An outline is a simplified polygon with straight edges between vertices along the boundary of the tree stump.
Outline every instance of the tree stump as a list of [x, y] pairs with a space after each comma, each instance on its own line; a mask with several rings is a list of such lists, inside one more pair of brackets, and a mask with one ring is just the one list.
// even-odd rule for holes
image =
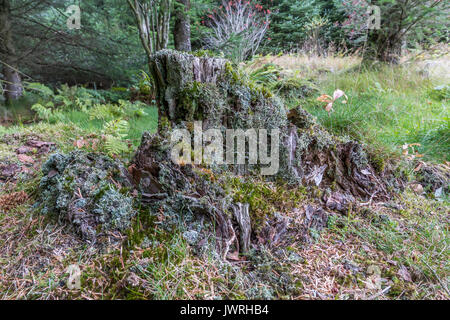
[[187, 122], [202, 121], [205, 128], [278, 128], [286, 126], [286, 113], [280, 100], [264, 89], [251, 87], [244, 81], [239, 73], [233, 69], [231, 63], [224, 59], [205, 56], [200, 57], [185, 53], [169, 50], [162, 50], [152, 56], [149, 64], [151, 74], [155, 82], [156, 97], [159, 113], [159, 133], [164, 134], [172, 128], [182, 126]]
[[[318, 200], [324, 208], [346, 214], [355, 201], [370, 201], [387, 197], [388, 192], [385, 181], [374, 167], [373, 163], [362, 145], [355, 141], [345, 141], [330, 134], [316, 122], [314, 118], [300, 107], [287, 113], [281, 100], [265, 89], [257, 87], [248, 82], [224, 58], [200, 57], [170, 50], [164, 50], [153, 54], [150, 63], [151, 73], [154, 79], [159, 113], [159, 133], [155, 136], [145, 135], [130, 168], [136, 184], [141, 192], [143, 204], [155, 206], [155, 210], [181, 215], [184, 210], [209, 217], [215, 223], [219, 249], [225, 256], [233, 245], [244, 252], [250, 249], [252, 239], [264, 237], [265, 232], [278, 242], [287, 231], [287, 223], [283, 217], [265, 224], [270, 229], [258, 234], [252, 224], [252, 208], [245, 204], [234, 204], [221, 187], [198, 172], [204, 170], [204, 165], [194, 166], [173, 163], [170, 158], [168, 133], [175, 128], [185, 128], [191, 131], [193, 121], [203, 121], [203, 129], [213, 128], [224, 129], [280, 129], [280, 171], [276, 176], [264, 178], [273, 181], [284, 179], [294, 186], [303, 185], [310, 186], [311, 193], [320, 188], [322, 197]], [[320, 221], [319, 226], [325, 225], [328, 214], [322, 208], [307, 211], [307, 221]], [[212, 172], [220, 176], [223, 169], [215, 171], [218, 167], [208, 167]]]

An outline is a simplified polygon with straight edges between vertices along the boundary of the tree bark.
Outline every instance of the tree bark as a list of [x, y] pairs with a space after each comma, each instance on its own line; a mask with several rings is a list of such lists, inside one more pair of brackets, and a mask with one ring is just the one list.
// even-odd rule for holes
[[128, 4], [132, 11], [136, 21], [141, 42], [141, 43], [149, 60], [153, 52], [155, 52], [167, 48], [169, 40], [170, 25], [170, 21], [172, 9], [172, 4], [171, 0], [163, 0], [153, 1], [149, 3], [143, 1], [133, 0], [128, 0]]
[[218, 58], [202, 57], [196, 57], [192, 55], [171, 50], [161, 50], [152, 55], [149, 64], [150, 73], [154, 79], [156, 98], [159, 112], [158, 131], [162, 133], [173, 127], [178, 123], [185, 120], [195, 120], [190, 118], [190, 111], [183, 103], [183, 99], [182, 94], [195, 83], [205, 83], [213, 86], [217, 85], [217, 81], [225, 72], [225, 68], [226, 60]]
[[187, 52], [191, 51], [190, 28], [190, 18], [188, 14], [190, 7], [190, 0], [175, 0], [175, 24], [173, 32], [175, 45], [175, 49], [179, 51], [185, 51]]
[[17, 66], [16, 53], [12, 37], [12, 28], [10, 18], [10, 0], [0, 0], [0, 56], [3, 67], [3, 71], [5, 83], [5, 98], [9, 101], [17, 99], [23, 95], [23, 88], [21, 78]]
[[[279, 172], [266, 181], [282, 180], [293, 186], [298, 185], [309, 186], [309, 190], [321, 200], [324, 208], [307, 207], [305, 220], [300, 230], [301, 239], [308, 239], [308, 229], [315, 228], [319, 230], [326, 225], [328, 215], [325, 209], [348, 215], [359, 202], [386, 201], [389, 197], [389, 187], [395, 187], [395, 180], [384, 168], [384, 163], [375, 163], [361, 144], [355, 141], [346, 141], [330, 134], [315, 121], [314, 117], [299, 107], [287, 113], [282, 102], [278, 98], [251, 86], [246, 80], [242, 79], [227, 60], [208, 56], [198, 57], [187, 53], [171, 50], [161, 50], [152, 55], [150, 61], [150, 71], [155, 81], [156, 100], [159, 114], [158, 133], [154, 135], [144, 133], [141, 143], [129, 168], [134, 181], [142, 196], [142, 203], [159, 209], [164, 212], [182, 215], [185, 208], [195, 215], [208, 216], [216, 228], [216, 245], [225, 258], [228, 252], [245, 252], [250, 249], [252, 239], [265, 239], [272, 245], [282, 240], [288, 233], [289, 218], [279, 215], [258, 217], [251, 213], [252, 208], [246, 203], [236, 203], [225, 194], [222, 186], [215, 191], [216, 181], [198, 174], [197, 168], [206, 168], [219, 175], [226, 171], [240, 177], [247, 175], [260, 175], [259, 167], [249, 164], [225, 164], [219, 168], [200, 162], [198, 166], [173, 162], [171, 154], [172, 149], [171, 134], [173, 128], [184, 129], [193, 134], [195, 143], [195, 122], [201, 122], [201, 130], [218, 129], [221, 133], [228, 129], [278, 129], [280, 142], [279, 157]], [[244, 155], [250, 159], [251, 150]], [[226, 141], [222, 140], [226, 149]]]

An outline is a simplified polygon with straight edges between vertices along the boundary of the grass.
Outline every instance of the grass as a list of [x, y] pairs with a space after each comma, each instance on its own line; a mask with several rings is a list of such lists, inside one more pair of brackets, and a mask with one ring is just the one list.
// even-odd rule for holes
[[320, 84], [321, 92], [332, 96], [335, 89], [342, 89], [350, 99], [345, 104], [338, 100], [333, 107], [333, 111], [329, 114], [323, 109], [323, 105], [314, 98], [297, 102], [318, 118], [320, 123], [338, 135], [345, 135], [359, 140], [378, 149], [386, 154], [398, 154], [402, 151], [401, 147], [405, 144], [419, 143], [417, 150], [428, 161], [441, 162], [450, 160], [450, 113], [448, 100], [435, 99], [430, 93], [438, 82], [424, 78], [413, 71], [400, 67], [391, 68], [387, 67], [382, 67], [374, 70], [362, 70], [361, 73], [349, 72], [337, 74], [330, 74], [328, 79]]
[[[278, 298], [276, 286], [286, 271], [297, 289], [284, 299], [366, 299], [370, 298], [393, 299], [449, 299], [444, 288], [450, 269], [448, 259], [449, 249], [447, 213], [448, 204], [425, 199], [407, 192], [387, 206], [375, 205], [347, 216], [333, 215], [329, 222], [329, 226], [309, 247], [300, 242], [290, 245], [283, 257], [273, 257], [268, 253], [248, 258], [249, 267], [222, 261], [213, 255], [196, 255], [178, 230], [169, 232], [160, 230], [142, 210], [134, 225], [127, 235], [115, 235], [120, 241], [109, 246], [108, 250], [87, 246], [65, 226], [30, 210], [32, 197], [11, 210], [3, 211], [0, 220], [0, 298], [5, 299], [209, 299]], [[76, 263], [81, 269], [81, 290], [69, 289], [66, 284], [68, 278], [67, 267]], [[375, 267], [379, 269], [378, 278], [373, 278], [369, 271]], [[387, 288], [386, 295], [376, 296], [380, 291]], [[261, 275], [267, 276], [267, 282], [258, 280]]]
[[[68, 152], [77, 148], [74, 145], [75, 141], [89, 137], [94, 136], [101, 141], [100, 137], [105, 124], [110, 120], [91, 119], [89, 114], [78, 110], [67, 110], [62, 112], [62, 116], [63, 120], [51, 123], [44, 121], [37, 121], [36, 116], [29, 112], [22, 113], [17, 109], [9, 122], [8, 126], [0, 126], [0, 136], [7, 134], [18, 134], [24, 136], [35, 134], [40, 135], [39, 139], [55, 142], [61, 152]], [[126, 152], [119, 155], [124, 158], [129, 158], [140, 143], [143, 132], [148, 131], [152, 133], [156, 132], [158, 115], [156, 107], [150, 106], [143, 108], [145, 115], [139, 116], [127, 117], [126, 119], [129, 125], [129, 129], [124, 139], [131, 143], [131, 148]], [[7, 157], [17, 160], [17, 156], [14, 149], [11, 145], [5, 144], [0, 144], [1, 158]], [[105, 146], [102, 144], [94, 150], [84, 146], [89, 151], [105, 151]], [[27, 120], [22, 122], [26, 115]]]
[[[149, 106], [143, 109], [147, 115], [140, 117], [129, 118], [128, 121], [130, 125], [130, 129], [126, 138], [132, 141], [133, 145], [136, 147], [140, 144], [141, 138], [144, 131], [156, 132], [157, 127], [158, 115], [157, 108]], [[64, 117], [69, 121], [84, 131], [88, 133], [94, 133], [100, 131], [105, 123], [106, 122], [99, 119], [90, 119], [89, 115], [81, 111], [70, 111], [64, 112]]]
[[270, 55], [257, 58], [252, 64], [252, 68], [258, 68], [266, 64], [274, 64], [280, 66], [288, 76], [293, 75], [303, 78], [324, 79], [329, 72], [342, 72], [357, 66], [361, 60], [358, 56], [333, 54], [326, 57], [314, 56], [300, 53], [298, 54], [290, 54], [274, 56]]
[[[45, 104], [49, 98], [43, 102], [42, 99], [33, 93], [27, 93], [23, 97], [9, 105], [0, 105], [0, 134], [3, 132], [13, 132], [18, 130], [22, 127], [28, 127], [32, 128], [38, 121], [37, 114], [31, 110], [31, 106], [37, 102]], [[156, 132], [158, 116], [157, 108], [154, 106], [144, 105], [143, 110], [146, 115], [138, 116], [129, 116], [125, 118], [129, 124], [129, 131], [125, 139], [130, 140], [135, 148], [140, 144], [142, 133], [145, 131]], [[79, 132], [85, 135], [100, 132], [107, 121], [98, 119], [91, 119], [89, 114], [78, 109], [71, 109], [60, 107], [59, 111], [62, 113], [62, 123], [76, 127]], [[4, 129], [13, 126], [9, 129]]]
[[[337, 235], [343, 241], [356, 238], [360, 243], [365, 243], [383, 254], [382, 277], [389, 277], [391, 288], [389, 294], [392, 298], [401, 298], [404, 294], [414, 299], [422, 299], [428, 297], [430, 289], [429, 284], [423, 286], [419, 283], [428, 282], [435, 282], [433, 290], [437, 296], [445, 299], [448, 295], [448, 276], [450, 272], [450, 264], [448, 259], [450, 242], [447, 218], [449, 202], [441, 203], [425, 199], [409, 192], [404, 192], [396, 203], [380, 204], [348, 217], [335, 216], [329, 222], [329, 229], [332, 234]], [[403, 274], [391, 266], [400, 267], [404, 266], [408, 272]]]
[[[251, 71], [270, 63], [282, 68], [281, 74], [288, 78], [293, 77], [302, 80], [311, 80], [320, 91], [307, 99], [300, 98], [286, 101], [290, 108], [300, 105], [317, 117], [320, 123], [337, 135], [347, 136], [362, 141], [385, 156], [395, 156], [401, 154], [403, 145], [417, 143], [422, 145], [414, 150], [423, 155], [425, 160], [435, 162], [450, 161], [450, 114], [448, 97], [438, 97], [432, 90], [439, 85], [449, 85], [449, 53], [436, 57], [428, 56], [426, 62], [413, 58], [405, 59], [405, 64], [396, 67], [382, 66], [367, 68], [359, 66], [360, 59], [355, 56], [330, 55], [326, 57], [320, 57], [297, 54], [261, 57], [251, 62], [248, 67]], [[342, 103], [342, 99], [335, 102], [331, 114], [324, 110], [324, 103], [316, 101], [320, 94], [332, 95], [337, 88], [343, 90], [349, 98], [346, 104]]]

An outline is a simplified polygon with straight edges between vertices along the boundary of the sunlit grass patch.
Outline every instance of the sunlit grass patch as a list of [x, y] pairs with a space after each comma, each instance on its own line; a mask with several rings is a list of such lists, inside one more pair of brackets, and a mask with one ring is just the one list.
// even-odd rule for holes
[[[158, 119], [158, 113], [155, 107], [147, 106], [149, 107], [144, 108], [146, 115], [138, 117], [131, 117], [127, 119], [130, 129], [126, 138], [131, 140], [134, 146], [138, 146], [143, 132], [148, 131], [153, 133], [156, 132]], [[92, 119], [88, 113], [76, 110], [72, 110], [64, 113], [64, 115], [67, 120], [88, 133], [100, 132], [107, 121], [100, 119]]]
[[450, 156], [450, 114], [448, 100], [434, 99], [430, 96], [430, 92], [437, 83], [400, 67], [394, 68], [383, 67], [375, 70], [363, 70], [359, 73], [350, 72], [337, 75], [330, 75], [329, 79], [321, 84], [321, 92], [330, 94], [336, 89], [341, 89], [348, 95], [349, 99], [347, 103], [336, 102], [331, 113], [326, 112], [320, 102], [316, 101], [315, 97], [300, 102], [310, 112], [317, 117], [322, 124], [337, 134], [350, 136], [392, 154], [401, 152], [401, 146], [405, 144], [419, 143], [418, 152], [424, 155], [424, 160], [441, 161], [448, 161]]
[[254, 68], [257, 68], [269, 63], [277, 65], [283, 68], [284, 72], [288, 74], [295, 74], [300, 77], [312, 78], [321, 77], [330, 73], [338, 73], [352, 68], [358, 65], [361, 60], [357, 55], [350, 55], [330, 54], [326, 57], [322, 56], [313, 56], [301, 53], [297, 54], [273, 55], [269, 55], [258, 58], [254, 64]]

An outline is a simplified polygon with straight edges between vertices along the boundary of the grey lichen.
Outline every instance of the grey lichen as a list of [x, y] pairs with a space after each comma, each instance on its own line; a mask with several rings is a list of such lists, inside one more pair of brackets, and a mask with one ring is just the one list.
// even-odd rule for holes
[[62, 221], [68, 221], [84, 239], [93, 241], [103, 232], [110, 230], [124, 230], [130, 226], [131, 219], [135, 214], [132, 203], [132, 198], [129, 194], [132, 186], [130, 182], [126, 168], [119, 162], [103, 155], [75, 151], [68, 154], [57, 153], [52, 155], [42, 167], [43, 177], [40, 182], [38, 200], [35, 206], [42, 214], [55, 215]]

